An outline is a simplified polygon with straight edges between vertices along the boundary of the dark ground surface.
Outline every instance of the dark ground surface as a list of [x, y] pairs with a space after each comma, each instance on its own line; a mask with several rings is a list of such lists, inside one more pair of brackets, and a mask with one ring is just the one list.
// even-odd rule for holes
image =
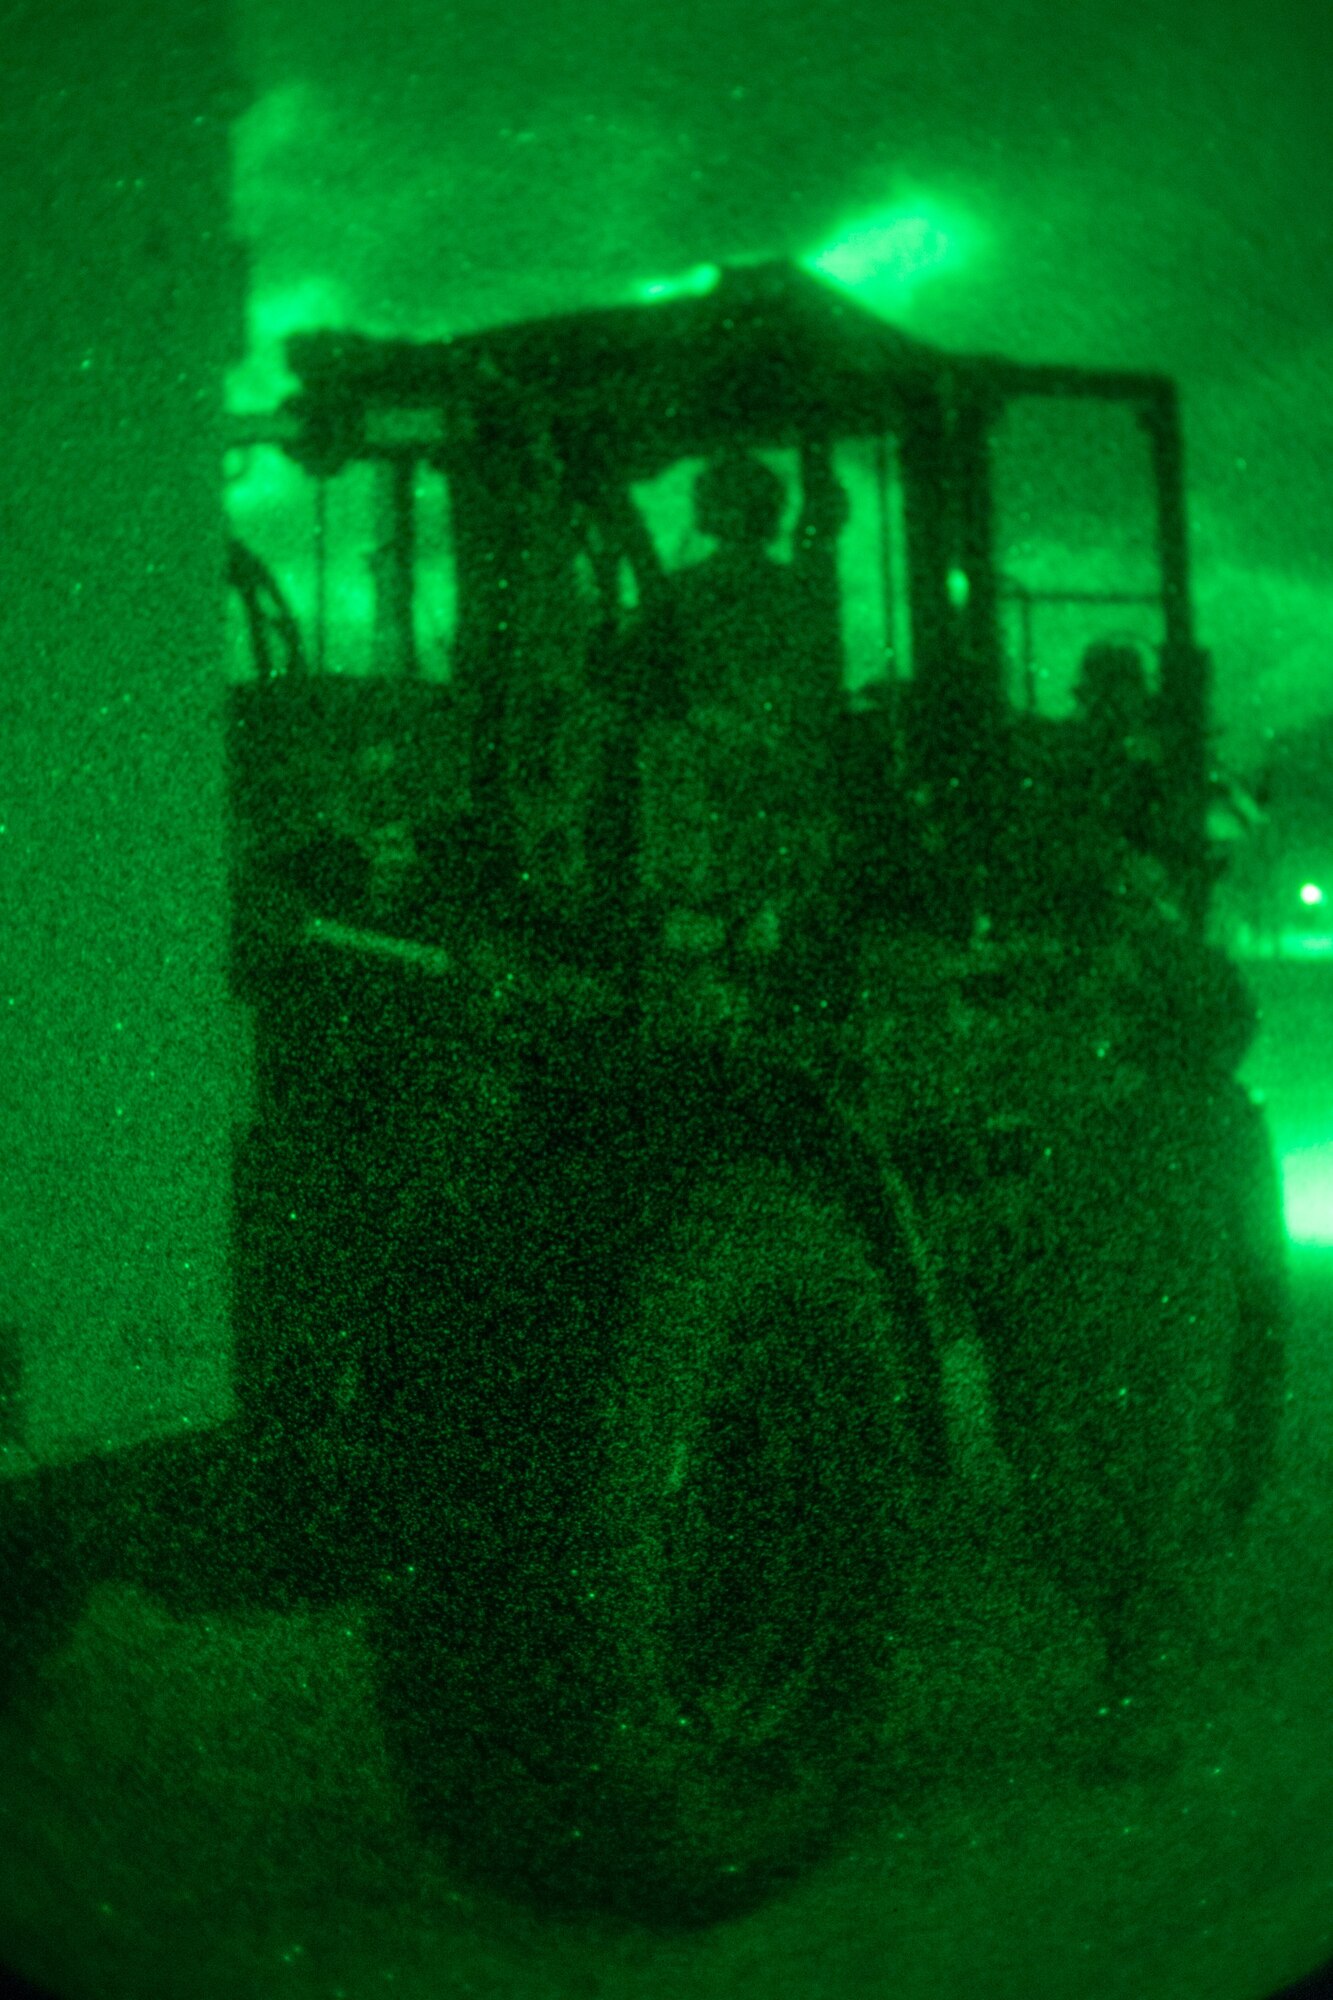
[[38, 1702], [0, 1724], [0, 1954], [67, 2000], [289, 1995], [311, 2000], [503, 1995], [508, 2000], [756, 2000], [894, 1995], [894, 2000], [1260, 2000], [1333, 1955], [1333, 1253], [1296, 1253], [1297, 1314], [1280, 1478], [1220, 1586], [1215, 1630], [1182, 1672], [1175, 1719], [1187, 1747], [1170, 1776], [1096, 1781], [1075, 1750], [1097, 1687], [1098, 1643], [1054, 1589], [1040, 1581], [998, 1512], [991, 1552], [965, 1550], [903, 1631], [898, 1776], [853, 1846], [768, 1909], [683, 1938], [586, 1920], [552, 1923], [459, 1881], [413, 1838], [394, 1785], [370, 1691], [364, 1622], [358, 1610], [174, 1619], [132, 1587], [98, 1590], [70, 1642], [49, 1664]]

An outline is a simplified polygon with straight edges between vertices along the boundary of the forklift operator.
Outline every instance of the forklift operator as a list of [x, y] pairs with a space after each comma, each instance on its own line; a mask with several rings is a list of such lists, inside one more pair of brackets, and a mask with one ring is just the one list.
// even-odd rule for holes
[[1078, 714], [1072, 725], [1071, 749], [1078, 776], [1114, 833], [1132, 845], [1139, 846], [1154, 829], [1162, 804], [1160, 752], [1155, 733], [1152, 701], [1140, 652], [1133, 645], [1102, 642], [1088, 646], [1082, 657], [1078, 682], [1074, 691]]
[[716, 541], [716, 549], [704, 561], [675, 575], [671, 584], [683, 692], [688, 708], [734, 705], [759, 714], [765, 701], [785, 702], [796, 692], [801, 634], [806, 609], [799, 574], [767, 553], [779, 534], [786, 497], [782, 479], [756, 456], [739, 450], [714, 457], [696, 479], [693, 495], [695, 525], [700, 533]]
[[1043, 850], [1029, 862], [1034, 880], [1042, 881], [1053, 895], [1062, 930], [1081, 944], [1109, 944], [1123, 935], [1126, 924], [1158, 922], [1155, 909], [1168, 887], [1159, 851], [1166, 800], [1153, 701], [1138, 649], [1110, 641], [1088, 645], [1081, 659], [1072, 717], [1059, 725], [1054, 759], [1046, 774], [1048, 817], [1036, 831]]
[[820, 821], [828, 789], [820, 782], [841, 697], [835, 599], [819, 588], [820, 563], [845, 516], [845, 502], [829, 471], [818, 495], [807, 494], [791, 563], [772, 556], [787, 501], [783, 480], [755, 454], [732, 448], [709, 461], [696, 479], [693, 495], [695, 525], [717, 545], [705, 560], [668, 578], [661, 608], [683, 718], [669, 759], [674, 836], [664, 828], [668, 899], [695, 912], [709, 935], [762, 959], [787, 941], [828, 862], [832, 834]]

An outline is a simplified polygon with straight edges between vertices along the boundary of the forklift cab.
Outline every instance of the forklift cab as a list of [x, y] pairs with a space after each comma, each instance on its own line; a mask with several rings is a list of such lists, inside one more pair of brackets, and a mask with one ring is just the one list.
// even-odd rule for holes
[[[1113, 646], [1141, 661], [1150, 728], [1133, 753], [1156, 774], [1159, 805], [1143, 833], [1170, 909], [1197, 932], [1206, 909], [1205, 658], [1192, 643], [1176, 394], [1166, 379], [949, 355], [908, 337], [797, 268], [779, 264], [726, 269], [708, 294], [567, 316], [426, 344], [317, 332], [288, 342], [299, 391], [272, 420], [238, 418], [231, 493], [238, 638], [234, 722], [241, 850], [250, 858], [297, 860], [307, 918], [431, 943], [484, 907], [493, 928], [616, 972], [636, 947], [702, 951], [747, 938], [757, 965], [812, 925], [907, 927], [952, 943], [1060, 928], [1070, 915], [1069, 888], [1048, 878], [1060, 759], [1079, 732], [1079, 677], [1090, 648]], [[715, 496], [728, 471], [768, 494], [748, 541]]]

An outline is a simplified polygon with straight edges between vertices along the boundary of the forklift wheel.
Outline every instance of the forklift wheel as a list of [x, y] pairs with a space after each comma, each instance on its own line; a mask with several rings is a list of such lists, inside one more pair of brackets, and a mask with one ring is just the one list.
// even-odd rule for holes
[[[409, 1574], [382, 1593], [372, 1613], [385, 1730], [423, 1835], [441, 1841], [463, 1873], [555, 1914], [595, 1913], [673, 1929], [708, 1924], [762, 1905], [848, 1835], [856, 1806], [882, 1784], [892, 1705], [882, 1643], [921, 1547], [922, 1449], [912, 1414], [920, 1389], [907, 1381], [923, 1342], [915, 1270], [886, 1195], [878, 1226], [839, 1194], [837, 1170], [732, 1147], [730, 1165], [644, 1176], [644, 1197], [615, 1257], [588, 1200], [564, 1228], [590, 1240], [608, 1278], [594, 1310], [608, 1342], [573, 1437], [574, 1477], [544, 1474], [540, 1459], [565, 1419], [563, 1394], [542, 1399], [543, 1422], [510, 1456], [506, 1502], [487, 1502], [450, 1561], [419, 1543]], [[571, 1287], [571, 1314], [586, 1327], [589, 1291]]]
[[616, 1473], [606, 1519], [616, 1548], [607, 1582], [622, 1696], [607, 1761], [622, 1769], [628, 1795], [651, 1802], [653, 1862], [701, 1908], [767, 1895], [837, 1840], [861, 1784], [883, 1768], [893, 1708], [882, 1638], [909, 1585], [926, 1493], [920, 1436], [906, 1416], [914, 1399], [906, 1316], [920, 1311], [905, 1244], [898, 1269], [884, 1267], [832, 1187], [775, 1159], [754, 1159], [703, 1178], [638, 1276], [608, 1432]]

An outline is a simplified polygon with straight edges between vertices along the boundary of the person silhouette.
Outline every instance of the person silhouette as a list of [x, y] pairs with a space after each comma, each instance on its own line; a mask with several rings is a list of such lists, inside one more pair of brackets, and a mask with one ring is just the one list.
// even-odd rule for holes
[[1160, 752], [1155, 733], [1152, 698], [1139, 650], [1132, 645], [1101, 641], [1085, 648], [1074, 693], [1076, 714], [1071, 726], [1072, 761], [1079, 780], [1111, 833], [1134, 848], [1141, 847], [1150, 835], [1162, 805]]
[[692, 497], [695, 528], [715, 544], [705, 559], [664, 578], [655, 611], [657, 643], [670, 657], [682, 729], [673, 745], [670, 776], [677, 899], [712, 916], [751, 955], [771, 958], [788, 932], [796, 905], [808, 899], [807, 876], [818, 873], [823, 788], [819, 784], [841, 698], [836, 598], [827, 591], [836, 535], [846, 518], [846, 501], [822, 453], [807, 448], [804, 501], [789, 561], [773, 553], [788, 505], [785, 481], [757, 452], [730, 446], [710, 458], [696, 477]]
[[808, 450], [807, 489], [790, 562], [773, 555], [788, 501], [783, 479], [757, 453], [732, 446], [710, 458], [696, 478], [692, 495], [695, 529], [716, 544], [709, 556], [668, 578], [668, 599], [686, 705], [708, 708], [724, 703], [769, 719], [771, 728], [788, 730], [828, 707], [827, 655], [837, 650], [836, 607], [825, 603], [824, 575], [836, 536], [846, 518], [846, 498], [820, 455]]

